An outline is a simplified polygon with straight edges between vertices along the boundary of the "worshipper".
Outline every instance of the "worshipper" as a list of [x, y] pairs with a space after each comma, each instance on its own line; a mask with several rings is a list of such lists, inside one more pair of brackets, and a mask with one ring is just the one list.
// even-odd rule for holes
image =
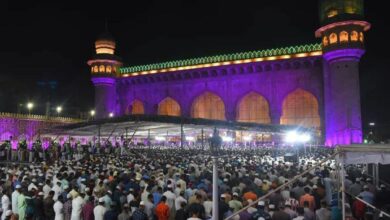
[[315, 209], [315, 200], [313, 196], [311, 195], [310, 194], [310, 189], [309, 187], [305, 187], [304, 190], [305, 194], [301, 196], [299, 202], [300, 202], [300, 206], [304, 206], [304, 204], [306, 201], [309, 205], [309, 207], [313, 212]]
[[283, 203], [284, 201], [284, 200], [281, 194], [280, 195], [280, 190], [278, 190], [274, 192], [269, 196], [269, 203], [270, 203], [278, 205]]
[[[242, 220], [250, 220], [252, 216], [252, 214], [248, 211], [250, 210], [246, 209], [240, 213], [239, 214], [239, 219]], [[247, 206], [249, 204], [247, 200], [244, 200], [243, 203], [243, 207]]]
[[[118, 220], [130, 220], [131, 218], [131, 213], [129, 212], [130, 208], [129, 204], [125, 203], [127, 204], [124, 204], [122, 208], [122, 212], [118, 215]], [[154, 218], [149, 218], [149, 220], [151, 220]]]
[[45, 219], [49, 220], [53, 220], [55, 217], [54, 208], [53, 210], [54, 203], [55, 203], [53, 198], [55, 194], [55, 192], [54, 191], [50, 191], [48, 197], [44, 199], [43, 203], [44, 213]]
[[297, 210], [297, 215], [299, 215], [291, 220], [305, 220], [304, 213], [304, 209], [302, 207], [298, 207]]
[[284, 205], [280, 204], [282, 205], [279, 205], [278, 209], [273, 213], [272, 220], [290, 220], [290, 215], [285, 212], [284, 211]]
[[81, 216], [82, 208], [84, 204], [84, 201], [78, 193], [77, 192], [74, 199], [73, 197], [72, 204], [71, 219], [74, 220], [81, 220]]
[[18, 212], [19, 220], [24, 220], [26, 217], [26, 213], [27, 205], [26, 198], [25, 193], [26, 195], [26, 189], [24, 188], [20, 190], [20, 193], [18, 197], [17, 198]]
[[381, 184], [379, 190], [377, 190], [377, 191], [374, 197], [375, 197], [375, 206], [379, 208], [380, 209], [385, 206], [387, 202], [390, 195], [389, 191], [387, 190], [385, 185], [383, 184]]
[[162, 196], [162, 187], [159, 186], [157, 189], [157, 191], [153, 192], [153, 197], [154, 205], [157, 206], [157, 205], [160, 201]]
[[240, 200], [239, 202], [239, 197], [237, 192], [234, 192], [233, 195], [233, 199], [229, 201], [229, 206], [232, 210], [233, 208], [233, 212], [237, 212], [238, 211], [242, 208], [242, 204]]
[[[132, 216], [132, 220], [148, 220], [147, 214], [144, 212], [145, 204], [142, 200], [139, 205], [139, 208], [134, 212]], [[168, 207], [165, 214], [169, 215], [168, 210], [169, 212]], [[168, 219], [169, 216], [164, 216], [165, 220]], [[166, 199], [163, 195], [162, 199], [166, 200]], [[161, 220], [161, 219], [158, 215], [158, 219]], [[160, 201], [159, 206], [161, 203]], [[164, 202], [165, 204], [165, 201]]]
[[364, 191], [359, 194], [364, 201], [370, 204], [374, 204], [374, 195], [370, 190], [368, 186], [369, 185], [364, 185], [363, 188]]
[[168, 220], [169, 216], [169, 207], [166, 203], [167, 199], [166, 196], [162, 196], [160, 201], [156, 207], [155, 210], [155, 215], [156, 215], [158, 220]]
[[181, 203], [184, 202], [186, 203], [187, 201], [184, 197], [185, 191], [181, 191], [180, 193], [175, 200], [175, 207], [176, 211], [180, 210], [181, 206]]
[[318, 187], [317, 185], [313, 185], [312, 190], [311, 196], [312, 195], [314, 197], [315, 209], [316, 210], [322, 207], [320, 206], [322, 205], [320, 205], [322, 197], [318, 191]]
[[321, 204], [321, 208], [315, 211], [316, 219], [317, 220], [330, 220], [331, 218], [331, 213], [327, 207], [327, 205], [326, 201], [321, 201], [320, 204]]
[[269, 204], [268, 208], [268, 212], [272, 219], [275, 209], [275, 205], [273, 204]]
[[36, 220], [43, 220], [44, 218], [44, 212], [43, 201], [44, 193], [40, 191], [34, 200], [34, 208], [33, 219]]
[[212, 201], [212, 196], [211, 194], [207, 196], [207, 200], [203, 202], [203, 204], [205, 211], [205, 216], [206, 218], [210, 218], [211, 217], [212, 207], [213, 206]]
[[11, 202], [7, 194], [7, 190], [5, 189], [3, 189], [2, 192], [3, 196], [2, 194], [1, 201], [1, 208], [2, 212], [1, 216], [1, 220], [4, 220], [6, 216], [6, 212], [10, 209]]
[[72, 199], [71, 194], [67, 194], [66, 196], [66, 200], [64, 204], [63, 203], [64, 216], [64, 220], [69, 220], [71, 219], [72, 207]]
[[63, 203], [62, 204], [63, 199], [63, 195], [59, 195], [57, 201], [54, 203], [53, 208], [55, 215], [55, 216], [54, 220], [64, 220], [64, 216]]
[[104, 207], [105, 202], [103, 197], [100, 197], [98, 201], [98, 205], [94, 208], [93, 212], [95, 220], [104, 220], [104, 215], [106, 211], [105, 205]]
[[354, 183], [352, 185], [351, 184], [347, 190], [351, 195], [355, 196], [355, 197], [359, 195], [362, 190], [362, 185], [360, 183], [360, 178], [356, 178]]
[[290, 219], [295, 219], [293, 218], [297, 217], [297, 213], [293, 210], [291, 208], [291, 204], [287, 201], [285, 202], [284, 213], [285, 211], [288, 215], [289, 213]]
[[153, 201], [153, 196], [150, 192], [150, 194], [148, 194], [148, 198], [146, 202], [144, 202], [145, 206], [144, 210], [147, 215], [148, 219], [153, 219], [154, 214], [153, 211], [155, 207]]
[[[94, 202], [95, 200], [93, 196], [91, 196], [85, 204], [82, 209], [82, 216], [83, 220], [94, 220]], [[128, 207], [128, 204], [124, 204], [127, 205]]]
[[[354, 216], [359, 220], [364, 219], [364, 215], [366, 210], [366, 204], [365, 204], [361, 201], [357, 199], [354, 200], [352, 208]], [[356, 197], [362, 199], [364, 198], [360, 195]]]
[[43, 187], [44, 199], [48, 197], [49, 193], [50, 192], [52, 187], [51, 188], [51, 183], [50, 179], [48, 179], [45, 181], [45, 185]]
[[53, 200], [56, 201], [57, 201], [59, 195], [63, 193], [63, 188], [62, 190], [61, 183], [62, 185], [61, 181], [57, 181], [56, 183], [51, 190], [54, 191], [55, 195], [54, 193]]
[[11, 197], [12, 201], [12, 212], [14, 215], [18, 215], [18, 198], [20, 194], [21, 190], [21, 184], [20, 186], [19, 184], [15, 186], [15, 191], [13, 192]]
[[183, 201], [182, 203], [181, 201], [180, 208], [176, 213], [175, 218], [175, 220], [187, 220], [188, 218], [188, 213], [186, 209], [187, 203]]
[[114, 200], [111, 204], [110, 210], [107, 210], [104, 215], [104, 220], [108, 220], [117, 219], [117, 218], [119, 214], [119, 213], [116, 208], [117, 205], [115, 201]]
[[204, 213], [203, 206], [199, 204], [195, 203], [191, 205], [191, 208], [189, 208], [189, 212], [188, 215], [190, 217], [186, 219], [188, 220], [201, 220], [205, 217], [203, 215]]
[[112, 200], [111, 198], [112, 192], [111, 190], [107, 190], [106, 194], [103, 197], [104, 201], [104, 205], [107, 211], [111, 209]]
[[304, 212], [304, 216], [305, 220], [315, 220], [315, 215], [312, 209], [310, 208], [309, 201], [304, 201], [303, 204]]
[[226, 195], [224, 194], [223, 193], [220, 197], [220, 201], [218, 205], [219, 213], [218, 215], [219, 219], [219, 220], [223, 220], [226, 217], [227, 213], [229, 210], [230, 209], [229, 206], [226, 201]]
[[271, 217], [269, 213], [265, 211], [265, 203], [264, 201], [260, 201], [258, 202], [257, 211], [252, 214], [251, 219], [253, 220], [257, 220], [262, 218], [262, 219], [266, 220], [270, 220], [271, 218]]

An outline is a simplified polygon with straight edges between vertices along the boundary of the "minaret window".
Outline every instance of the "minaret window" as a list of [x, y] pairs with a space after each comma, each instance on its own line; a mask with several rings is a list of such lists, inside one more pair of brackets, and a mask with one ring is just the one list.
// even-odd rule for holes
[[100, 65], [99, 68], [99, 72], [105, 72], [105, 68], [104, 65]]
[[364, 37], [363, 32], [360, 32], [360, 41], [363, 42], [364, 41]]
[[324, 36], [323, 39], [323, 45], [326, 46], [330, 43], [329, 42], [327, 36]]
[[358, 32], [356, 31], [352, 31], [351, 34], [351, 41], [358, 41]]
[[330, 40], [330, 44], [334, 44], [337, 43], [337, 34], [335, 33], [330, 34], [330, 38], [329, 36]]
[[93, 72], [96, 72], [94, 73], [100, 72], [98, 70], [98, 66], [94, 66], [93, 68]]
[[340, 37], [339, 35], [340, 41], [341, 42], [348, 42], [349, 39], [347, 38], [349, 38], [348, 33], [349, 32], [343, 31], [341, 32], [340, 33]]
[[111, 73], [112, 71], [112, 67], [110, 66], [106, 66], [106, 71], [107, 73]]

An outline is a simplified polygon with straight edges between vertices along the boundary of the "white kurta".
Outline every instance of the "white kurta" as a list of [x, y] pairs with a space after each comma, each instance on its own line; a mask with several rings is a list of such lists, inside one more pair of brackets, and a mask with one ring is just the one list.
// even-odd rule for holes
[[1, 203], [2, 207], [1, 207], [3, 212], [1, 218], [1, 220], [4, 220], [6, 216], [5, 215], [7, 211], [8, 209], [9, 211], [10, 202], [11, 204], [9, 197], [7, 195], [3, 195], [1, 199]]
[[81, 220], [81, 214], [84, 203], [84, 200], [79, 196], [76, 197], [76, 198], [72, 200], [72, 205], [71, 220]]
[[104, 220], [104, 215], [106, 211], [106, 208], [104, 206], [100, 205], [99, 205], [95, 207], [93, 213], [94, 211], [94, 219], [97, 220]]
[[55, 220], [64, 220], [64, 213], [63, 206], [62, 202], [58, 201], [56, 201], [53, 206], [53, 207], [55, 214]]
[[18, 191], [14, 191], [12, 194], [12, 211], [14, 214], [18, 214], [18, 197], [20, 194]]

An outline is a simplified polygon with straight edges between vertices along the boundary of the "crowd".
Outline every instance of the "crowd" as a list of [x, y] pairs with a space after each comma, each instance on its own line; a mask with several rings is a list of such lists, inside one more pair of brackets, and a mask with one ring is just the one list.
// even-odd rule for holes
[[[87, 149], [76, 150], [74, 155], [55, 155], [44, 160], [34, 160], [30, 163], [4, 163], [0, 165], [1, 219], [90, 220], [153, 220], [211, 219], [212, 214], [212, 158], [206, 151], [198, 150], [166, 149], [136, 149], [126, 150], [126, 154], [109, 149], [107, 154], [97, 154]], [[288, 181], [312, 167], [317, 166], [319, 161], [330, 156], [333, 151], [323, 148], [317, 148], [300, 157], [299, 161], [286, 161], [284, 156], [285, 150], [265, 149], [220, 152], [218, 174], [219, 220], [231, 216], [235, 220], [265, 220], [269, 219], [282, 220], [341, 220], [339, 174], [336, 163], [331, 160], [307, 173], [294, 182]], [[390, 197], [385, 185], [374, 186], [371, 178], [364, 173], [363, 167], [352, 166], [347, 169], [345, 184], [348, 195], [346, 205], [348, 219], [386, 219], [353, 196], [359, 197], [383, 210], [388, 210]], [[270, 196], [255, 203], [257, 199], [272, 191]], [[238, 214], [233, 214], [249, 204], [253, 205]], [[281, 190], [274, 190], [280, 185], [284, 185]]]

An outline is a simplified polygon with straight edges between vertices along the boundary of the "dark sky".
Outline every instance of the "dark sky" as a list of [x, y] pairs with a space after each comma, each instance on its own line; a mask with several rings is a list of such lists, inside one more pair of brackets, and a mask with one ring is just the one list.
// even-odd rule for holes
[[[118, 47], [117, 54], [122, 57], [126, 65], [141, 64], [192, 57], [301, 44], [319, 42], [314, 36], [314, 30], [319, 27], [317, 0], [288, 1], [284, 0], [234, 0], [187, 0], [177, 1], [149, 0], [107, 1], [103, 2], [83, 0], [75, 1], [40, 1], [8, 1], [0, 8], [0, 21], [1, 29], [0, 40], [2, 44], [0, 51], [0, 111], [16, 111], [19, 104], [33, 99], [41, 108], [50, 93], [53, 105], [62, 104], [67, 114], [89, 110], [93, 105], [93, 88], [89, 80], [89, 69], [86, 62], [93, 53], [93, 44], [98, 34], [104, 31], [107, 18], [109, 31], [116, 37]], [[367, 53], [362, 60], [360, 77], [363, 118], [365, 122], [374, 121], [379, 125], [390, 125], [390, 88], [389, 84], [390, 78], [387, 67], [389, 60], [389, 46], [385, 22], [390, 20], [388, 11], [377, 1], [366, 1], [365, 10], [367, 20], [372, 23], [372, 29], [367, 34], [366, 39]], [[56, 82], [55, 90], [47, 89], [47, 82]]]

